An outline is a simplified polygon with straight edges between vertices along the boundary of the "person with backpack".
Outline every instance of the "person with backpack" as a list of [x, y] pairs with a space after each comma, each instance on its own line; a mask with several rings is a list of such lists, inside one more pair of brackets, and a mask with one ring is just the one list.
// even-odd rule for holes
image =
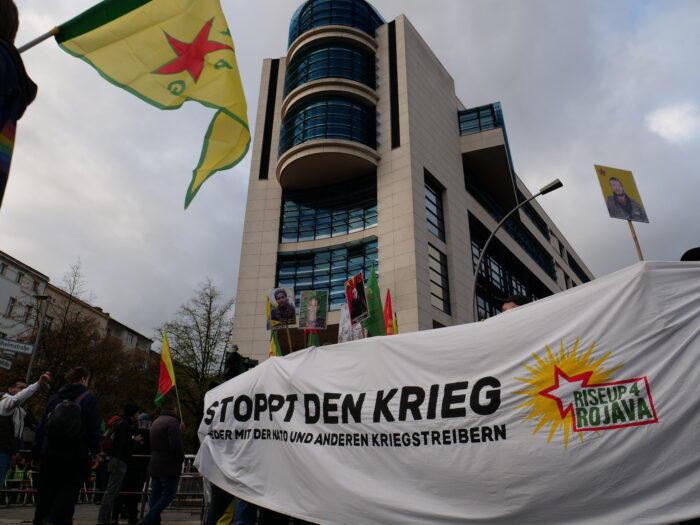
[[32, 452], [34, 460], [40, 460], [40, 470], [36, 508], [33, 523], [40, 525], [46, 520], [56, 525], [71, 525], [80, 490], [90, 471], [92, 456], [99, 453], [100, 419], [97, 399], [87, 388], [89, 381], [89, 371], [85, 368], [79, 367], [71, 371], [68, 377], [69, 383], [60, 388], [49, 400], [38, 427]]
[[124, 406], [122, 417], [111, 418], [106, 431], [102, 437], [102, 448], [109, 458], [108, 465], [109, 478], [107, 487], [104, 494], [98, 514], [97, 525], [108, 525], [118, 522], [118, 513], [115, 513], [115, 502], [118, 496], [127, 471], [127, 463], [133, 451], [135, 443], [143, 442], [143, 437], [137, 434], [136, 422], [140, 413], [139, 408], [131, 403]]

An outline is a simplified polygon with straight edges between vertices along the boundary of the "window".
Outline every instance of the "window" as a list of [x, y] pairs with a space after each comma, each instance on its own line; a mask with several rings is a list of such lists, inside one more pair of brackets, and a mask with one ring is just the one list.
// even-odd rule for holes
[[5, 263], [0, 263], [0, 275], [5, 275], [7, 268], [7, 264]]
[[425, 188], [425, 203], [426, 209], [427, 229], [442, 241], [445, 241], [445, 229], [442, 197], [443, 189], [432, 179], [426, 169], [426, 174], [424, 186]]
[[24, 275], [22, 272], [18, 272], [16, 276], [16, 281], [17, 283], [21, 283], [22, 279], [23, 279]]
[[296, 38], [313, 28], [328, 25], [341, 25], [356, 28], [374, 37], [376, 28], [383, 24], [384, 20], [371, 5], [362, 0], [318, 0], [303, 3], [292, 16], [289, 27], [288, 44], [292, 44]]
[[16, 299], [11, 297], [8, 302], [5, 313], [6, 316], [11, 316], [13, 313], [14, 309], [16, 305]]
[[33, 291], [33, 292], [37, 293], [39, 290], [39, 282], [35, 280], [34, 279], [32, 287]]
[[[494, 239], [489, 246], [488, 251], [482, 262], [476, 286], [477, 317], [482, 320], [500, 312], [501, 304], [495, 298], [518, 294], [527, 296], [534, 300], [553, 294], [519, 259], [498, 240]], [[481, 248], [491, 232], [469, 212], [469, 226], [471, 238], [472, 266], [474, 270], [481, 254]]]
[[460, 134], [462, 136], [487, 130], [496, 128], [503, 127], [502, 115], [500, 113], [500, 102], [474, 108], [463, 110], [458, 113], [458, 119]]
[[352, 276], [362, 272], [366, 280], [369, 278], [372, 265], [376, 266], [377, 256], [377, 238], [372, 236], [362, 240], [321, 249], [278, 253], [276, 282], [275, 287], [293, 286], [296, 294], [295, 301], [298, 305], [300, 292], [304, 290], [330, 290], [330, 310], [338, 310], [345, 300], [344, 283]]
[[133, 334], [127, 334], [127, 344], [131, 346], [133, 346], [134, 341], [134, 337]]
[[363, 48], [347, 43], [335, 43], [306, 46], [294, 55], [286, 70], [284, 96], [297, 87], [311, 81], [324, 78], [343, 78], [356, 81], [374, 89], [376, 82], [375, 56]]
[[28, 305], [25, 309], [24, 322], [27, 323], [29, 322], [32, 316], [34, 310], [32, 306]]
[[582, 283], [586, 283], [590, 281], [590, 279], [586, 273], [585, 273], [581, 267], [573, 258], [571, 254], [567, 253], [567, 260], [570, 267], [578, 277]]
[[350, 97], [340, 96], [329, 96], [322, 99], [316, 99], [304, 100], [294, 105], [285, 116], [281, 126], [279, 148], [280, 155], [294, 146], [313, 140], [330, 139], [346, 140], [360, 143], [376, 149], [376, 111], [374, 107], [367, 106]]
[[48, 330], [50, 330], [51, 329], [54, 318], [50, 316], [46, 316], [44, 323], [44, 328]]
[[363, 230], [377, 225], [376, 176], [316, 189], [296, 191], [285, 191], [283, 195], [280, 228], [280, 243], [286, 243], [328, 238]]
[[429, 244], [428, 246], [430, 283], [431, 305], [448, 314], [451, 313], [450, 305], [449, 286], [447, 263], [447, 259], [445, 255], [433, 246]]

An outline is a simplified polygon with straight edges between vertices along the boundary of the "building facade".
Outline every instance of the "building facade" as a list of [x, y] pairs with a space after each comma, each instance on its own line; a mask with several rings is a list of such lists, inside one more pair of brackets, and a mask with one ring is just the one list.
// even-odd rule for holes
[[[474, 319], [472, 296], [476, 261], [490, 232], [509, 210], [532, 195], [514, 171], [501, 105], [494, 103], [468, 108], [455, 95], [454, 81], [404, 15], [388, 22], [365, 0], [307, 0], [291, 17], [287, 55], [264, 61], [254, 139], [234, 324], [234, 340], [243, 355], [264, 359], [268, 351], [265, 298], [271, 288], [293, 285], [297, 301], [302, 290], [328, 290], [330, 294], [329, 328], [319, 333], [322, 342], [336, 342], [340, 305], [345, 301], [344, 281], [361, 271], [367, 279], [374, 264], [383, 296], [389, 288], [401, 333], [469, 322]], [[536, 201], [525, 206], [504, 225], [489, 248], [476, 287], [478, 317], [494, 315], [500, 305], [495, 298], [517, 293], [538, 299], [593, 279], [592, 274]], [[292, 328], [280, 338], [284, 352], [303, 347], [303, 331]]]
[[153, 340], [118, 321], [100, 307], [94, 306], [62, 289], [51, 284], [48, 277], [22, 262], [0, 251], [0, 305], [3, 309], [0, 315], [0, 338], [32, 342], [35, 336], [44, 301], [48, 301], [44, 326], [48, 328], [59, 328], [62, 322], [86, 322], [91, 324], [99, 338], [112, 337], [120, 340], [125, 350], [133, 352], [142, 357], [148, 356]]
[[17, 340], [31, 334], [35, 329], [39, 302], [35, 296], [44, 296], [49, 278], [33, 268], [5, 253], [0, 251], [0, 309], [0, 338], [7, 338], [13, 340]]

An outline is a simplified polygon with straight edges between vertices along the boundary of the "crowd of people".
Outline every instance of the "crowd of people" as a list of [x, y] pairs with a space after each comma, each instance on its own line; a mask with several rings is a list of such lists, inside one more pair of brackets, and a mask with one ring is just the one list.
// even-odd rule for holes
[[[182, 441], [183, 426], [180, 420], [176, 403], [168, 398], [163, 402], [160, 413], [151, 426], [149, 414], [143, 414], [135, 404], [125, 404], [121, 414], [110, 419], [106, 429], [102, 431], [97, 398], [88, 389], [90, 375], [87, 369], [78, 366], [69, 374], [67, 383], [49, 398], [38, 425], [31, 452], [32, 468], [38, 471], [38, 476], [34, 524], [70, 525], [81, 489], [90, 475], [103, 461], [107, 462], [108, 477], [96, 520], [97, 525], [118, 524], [120, 512], [124, 513], [129, 523], [151, 525], [159, 524], [161, 514], [175, 496], [184, 456]], [[19, 455], [24, 429], [25, 410], [21, 406], [51, 380], [50, 372], [46, 372], [31, 386], [19, 379], [11, 382], [0, 401], [0, 480], [4, 481], [9, 470], [24, 459]], [[152, 479], [148, 512], [138, 521], [138, 505], [147, 475]]]

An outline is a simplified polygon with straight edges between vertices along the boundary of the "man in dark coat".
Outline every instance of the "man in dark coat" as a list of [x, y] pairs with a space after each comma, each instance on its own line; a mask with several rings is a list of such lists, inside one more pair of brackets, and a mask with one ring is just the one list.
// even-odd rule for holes
[[166, 399], [163, 403], [160, 416], [154, 421], [150, 429], [151, 457], [149, 465], [149, 473], [151, 477], [151, 494], [149, 500], [149, 512], [145, 515], [140, 523], [144, 525], [160, 525], [160, 514], [169, 504], [176, 494], [178, 481], [184, 457], [182, 441], [182, 427], [175, 402], [171, 399]]
[[[49, 399], [38, 427], [32, 453], [35, 460], [41, 458], [37, 502], [33, 524], [41, 525], [47, 517], [55, 525], [71, 525], [75, 506], [78, 499], [80, 489], [90, 473], [91, 457], [99, 453], [100, 419], [97, 399], [87, 388], [89, 380], [89, 370], [79, 366], [68, 375], [68, 383]], [[71, 428], [77, 428], [77, 436], [68, 435]], [[72, 420], [71, 414], [77, 416], [77, 421]]]
[[127, 464], [133, 451], [135, 443], [143, 441], [143, 437], [137, 435], [136, 421], [139, 415], [139, 410], [137, 406], [132, 404], [126, 404], [122, 416], [113, 425], [111, 432], [114, 440], [112, 449], [108, 451], [109, 459], [108, 469], [109, 475], [108, 484], [102, 499], [97, 521], [97, 525], [109, 525], [114, 522], [118, 522], [118, 519], [112, 519], [115, 503], [118, 496], [127, 471]]

